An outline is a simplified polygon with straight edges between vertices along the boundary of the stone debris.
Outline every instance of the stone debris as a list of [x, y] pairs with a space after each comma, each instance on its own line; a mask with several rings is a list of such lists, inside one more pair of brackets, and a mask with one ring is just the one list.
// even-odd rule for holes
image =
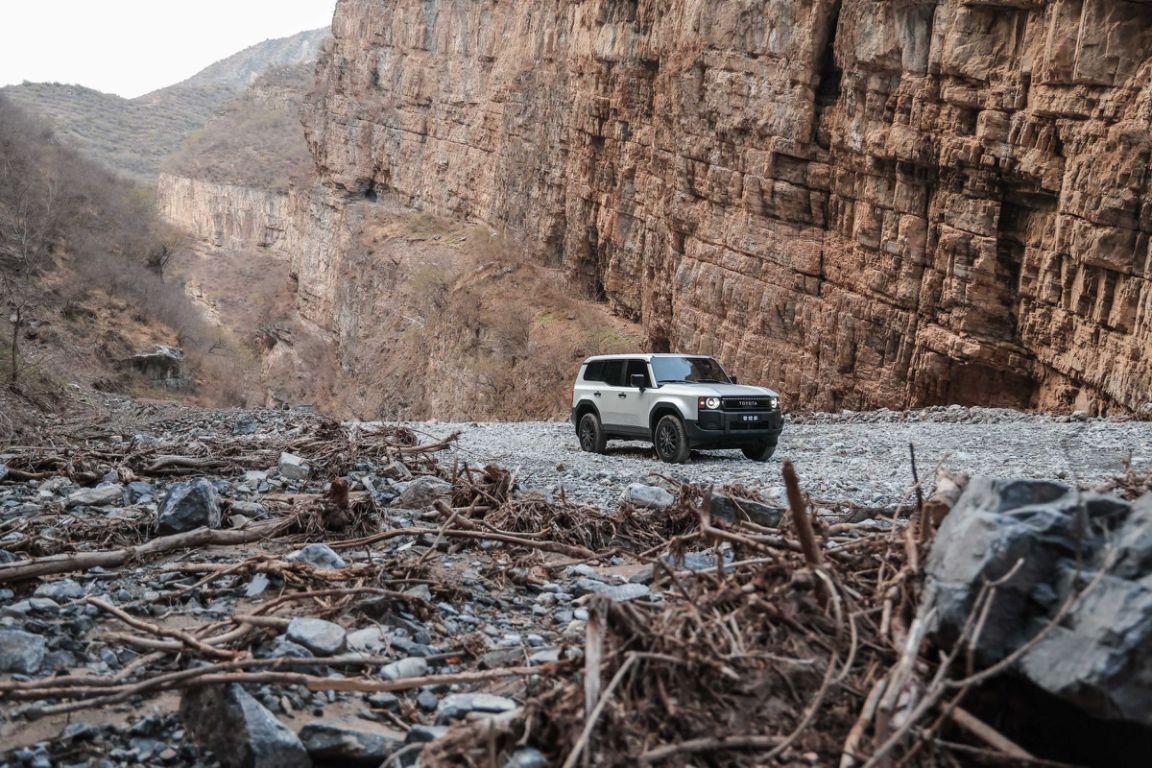
[[663, 488], [639, 483], [633, 483], [626, 488], [622, 497], [622, 501], [640, 507], [655, 509], [666, 509], [674, 503], [675, 498], [670, 492]]
[[[994, 664], [1027, 640], [1100, 570], [1110, 571], [1044, 640], [996, 679], [1049, 689], [1094, 723], [1139, 723], [1145, 653], [1148, 501], [1132, 502], [1148, 486], [1138, 473], [1109, 476], [1107, 491], [1079, 494], [1089, 522], [1079, 581], [1069, 576], [1075, 551], [1068, 520], [1078, 498], [1062, 484], [1036, 481], [987, 489], [982, 479], [957, 494], [925, 495], [944, 527], [922, 532], [913, 493], [894, 500], [858, 486], [803, 495], [815, 524], [802, 535], [775, 468], [760, 466], [761, 484], [723, 482], [730, 464], [709, 457], [668, 474], [651, 459], [641, 470], [574, 479], [574, 495], [551, 493], [534, 473], [485, 464], [426, 433], [443, 425], [339, 425], [302, 412], [253, 412], [258, 428], [236, 431], [237, 413], [177, 409], [119, 430], [120, 436], [74, 448], [69, 457], [4, 455], [5, 466], [57, 475], [0, 482], [0, 711], [0, 765], [222, 765], [457, 765], [563, 765], [584, 727], [586, 664], [598, 657], [601, 692], [635, 653], [586, 745], [590, 764], [622, 767], [650, 762], [643, 754], [728, 735], [721, 723], [754, 722], [764, 739], [798, 733], [779, 764], [834, 764], [875, 686], [893, 685], [897, 702], [928, 700], [941, 652], [974, 609], [982, 580], [1003, 575], [1008, 559], [1024, 551], [1037, 563], [1015, 574], [991, 609], [976, 667]], [[938, 610], [909, 678], [898, 678], [906, 632], [927, 600]], [[104, 688], [83, 682], [92, 678], [149, 687], [90, 718]], [[1006, 734], [1039, 757], [1071, 763], [1091, 762], [1051, 747], [1027, 729]], [[548, 471], [570, 475], [617, 462], [578, 452], [574, 445]], [[56, 715], [70, 730], [24, 739], [28, 720], [49, 708], [76, 709]], [[69, 497], [122, 477], [121, 495], [104, 505], [68, 505]], [[882, 741], [883, 718], [870, 718], [853, 751], [867, 757]], [[963, 711], [1008, 730], [1006, 714], [974, 696]], [[304, 480], [268, 470], [287, 452], [312, 470]], [[755, 765], [764, 752], [716, 750], [716, 764]], [[984, 741], [949, 730], [946, 741], [985, 750]], [[807, 704], [816, 707], [819, 727], [800, 727]], [[948, 694], [919, 718], [936, 718], [951, 704]], [[592, 505], [580, 489], [594, 486], [606, 501]], [[679, 482], [690, 472], [707, 472], [713, 482]], [[509, 425], [512, 435], [537, 436], [533, 426]], [[181, 696], [179, 720], [163, 703]], [[810, 563], [805, 534], [821, 561]], [[835, 673], [822, 695], [822, 674]], [[966, 674], [959, 663], [944, 678]]]
[[381, 670], [380, 675], [389, 680], [400, 680], [421, 677], [428, 673], [428, 663], [423, 657], [409, 657], [386, 665]]
[[311, 469], [304, 459], [291, 453], [285, 452], [279, 456], [278, 468], [279, 474], [290, 480], [300, 481], [307, 480], [311, 474]]
[[287, 639], [321, 656], [328, 656], [337, 654], [345, 648], [346, 638], [346, 631], [339, 625], [319, 619], [298, 617], [291, 620], [286, 633]]
[[180, 717], [194, 739], [212, 752], [225, 768], [311, 768], [312, 762], [300, 738], [240, 686], [233, 684], [201, 687], [185, 692], [181, 700]]
[[436, 477], [425, 476], [408, 482], [397, 484], [401, 489], [400, 495], [395, 502], [396, 506], [404, 508], [419, 509], [429, 506], [435, 501], [451, 494], [452, 486], [448, 482]]
[[515, 701], [504, 697], [481, 693], [469, 693], [467, 694], [452, 694], [439, 701], [437, 707], [437, 723], [443, 725], [467, 716], [473, 713], [492, 714], [499, 714], [514, 711], [518, 706]]
[[17, 629], [0, 629], [0, 672], [23, 674], [36, 674], [44, 663], [46, 644], [44, 637]]
[[312, 543], [286, 557], [289, 561], [306, 563], [320, 569], [340, 569], [346, 567], [346, 561], [329, 546], [322, 543]]
[[167, 491], [160, 506], [156, 527], [156, 533], [161, 536], [187, 532], [202, 527], [219, 528], [221, 524], [221, 514], [219, 493], [213, 484], [204, 478], [193, 481], [173, 484]]
[[67, 497], [66, 507], [70, 508], [82, 506], [91, 506], [100, 507], [118, 503], [123, 499], [125, 490], [123, 485], [112, 483], [107, 483], [91, 488], [78, 490]]
[[[1013, 666], [1014, 671], [1046, 691], [1099, 718], [1145, 724], [1152, 721], [1152, 494], [1134, 503], [1099, 494], [1079, 492], [1063, 484], [1040, 481], [1000, 481], [976, 477], [969, 485], [941, 526], [927, 568], [926, 594], [919, 613], [947, 647], [958, 640], [985, 584], [995, 582], [998, 586], [976, 645], [977, 657], [983, 665], [995, 664], [1022, 648], [1028, 648]], [[1038, 629], [1053, 620], [1068, 605], [1066, 617], [1040, 640], [1029, 646]]]
[[324, 722], [306, 725], [299, 733], [300, 739], [310, 756], [317, 762], [346, 766], [362, 766], [366, 768], [377, 768], [392, 757], [404, 744], [405, 733], [382, 728], [375, 728], [366, 723], [353, 726]]

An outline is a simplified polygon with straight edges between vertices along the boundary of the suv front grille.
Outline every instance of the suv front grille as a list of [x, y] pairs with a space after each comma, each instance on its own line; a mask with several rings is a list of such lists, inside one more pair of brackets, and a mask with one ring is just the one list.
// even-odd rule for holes
[[770, 397], [742, 397], [734, 396], [722, 398], [722, 409], [731, 411], [771, 410], [772, 406]]

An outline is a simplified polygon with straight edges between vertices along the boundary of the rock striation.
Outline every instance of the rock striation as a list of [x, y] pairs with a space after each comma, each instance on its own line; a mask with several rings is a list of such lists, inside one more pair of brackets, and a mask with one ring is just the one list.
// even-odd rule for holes
[[[856, 0], [693, 2], [686, 0], [541, 0], [527, 4], [485, 0], [340, 0], [304, 116], [322, 182], [343, 200], [371, 201], [386, 193], [416, 208], [474, 220], [514, 233], [538, 259], [563, 266], [583, 288], [644, 325], [651, 350], [692, 350], [720, 355], [745, 379], [771, 382], [795, 402], [818, 408], [901, 407], [948, 402], [1115, 411], [1136, 410], [1152, 399], [1152, 297], [1148, 232], [1152, 231], [1152, 4], [1111, 0], [946, 0], [919, 2]], [[331, 291], [318, 290], [313, 307], [331, 309]]]

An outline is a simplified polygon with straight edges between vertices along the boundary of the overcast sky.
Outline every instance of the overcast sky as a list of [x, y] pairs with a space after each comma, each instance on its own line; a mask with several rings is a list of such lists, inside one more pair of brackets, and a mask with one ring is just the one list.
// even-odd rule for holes
[[29, 81], [75, 83], [131, 98], [185, 79], [208, 65], [259, 42], [329, 25], [336, 0], [195, 0], [180, 2], [169, 0], [0, 0], [0, 86]]

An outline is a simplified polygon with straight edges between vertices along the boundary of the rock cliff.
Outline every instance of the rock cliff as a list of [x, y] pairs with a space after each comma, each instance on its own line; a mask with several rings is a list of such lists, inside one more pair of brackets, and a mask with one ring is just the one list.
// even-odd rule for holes
[[339, 195], [364, 200], [386, 192], [415, 207], [486, 223], [515, 234], [542, 263], [561, 264], [584, 289], [609, 301], [617, 313], [643, 322], [649, 347], [719, 354], [747, 379], [774, 384], [795, 401], [815, 407], [905, 406], [949, 402], [1117, 411], [1142, 408], [1152, 395], [1152, 310], [1148, 234], [1152, 229], [1152, 4], [1111, 0], [948, 0], [918, 2], [747, 0], [542, 0], [526, 3], [468, 0], [340, 0], [304, 120], [321, 177]]

